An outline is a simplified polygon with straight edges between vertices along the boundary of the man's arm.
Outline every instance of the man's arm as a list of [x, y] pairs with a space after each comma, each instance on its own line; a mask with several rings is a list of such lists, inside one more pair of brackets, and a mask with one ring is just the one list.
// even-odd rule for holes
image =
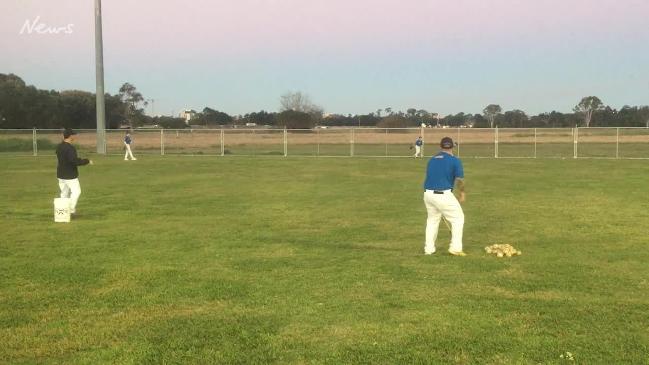
[[68, 154], [68, 161], [70, 162], [74, 165], [80, 166], [85, 165], [90, 163], [91, 162], [87, 159], [82, 159], [78, 158], [76, 150], [77, 149], [71, 148]]
[[455, 182], [456, 188], [459, 193], [459, 195], [458, 199], [461, 204], [465, 201], [465, 182], [463, 178], [456, 178]]

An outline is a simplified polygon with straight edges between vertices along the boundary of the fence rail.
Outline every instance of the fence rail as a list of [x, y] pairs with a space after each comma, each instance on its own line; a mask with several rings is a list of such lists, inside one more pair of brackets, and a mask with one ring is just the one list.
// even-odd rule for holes
[[[132, 132], [134, 154], [184, 155], [246, 156], [383, 157], [409, 157], [414, 155], [413, 144], [419, 135], [424, 139], [423, 153], [430, 154], [437, 150], [440, 139], [446, 136], [452, 137], [457, 144], [455, 154], [467, 158], [580, 158], [649, 159], [649, 128], [621, 128], [501, 128], [488, 129], [458, 128], [362, 128], [296, 129], [184, 129], [180, 130], [158, 129], [137, 129]], [[61, 139], [61, 129], [4, 130], [0, 130], [0, 155], [51, 155]], [[107, 154], [124, 154], [124, 130], [106, 130]], [[75, 143], [82, 153], [92, 153], [96, 151], [96, 130], [79, 130]]]

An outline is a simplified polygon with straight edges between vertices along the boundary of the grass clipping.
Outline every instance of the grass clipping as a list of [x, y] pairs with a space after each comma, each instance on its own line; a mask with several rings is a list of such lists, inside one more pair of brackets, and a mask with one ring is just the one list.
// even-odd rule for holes
[[488, 254], [493, 254], [500, 258], [505, 257], [509, 257], [521, 255], [523, 253], [519, 250], [516, 250], [512, 245], [508, 244], [495, 244], [485, 247], [485, 252]]

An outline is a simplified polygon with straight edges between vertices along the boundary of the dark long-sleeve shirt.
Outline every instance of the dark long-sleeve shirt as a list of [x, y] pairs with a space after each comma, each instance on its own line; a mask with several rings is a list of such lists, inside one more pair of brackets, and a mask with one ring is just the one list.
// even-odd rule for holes
[[78, 158], [76, 150], [70, 143], [63, 142], [57, 146], [56, 152], [58, 160], [57, 171], [57, 178], [68, 180], [78, 178], [78, 170], [77, 166], [85, 165], [89, 163], [89, 159], [82, 159]]

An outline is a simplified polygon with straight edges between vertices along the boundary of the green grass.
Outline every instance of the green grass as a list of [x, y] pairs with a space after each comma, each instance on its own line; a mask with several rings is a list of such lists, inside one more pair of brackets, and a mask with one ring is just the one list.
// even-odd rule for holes
[[[96, 165], [81, 168], [82, 195], [78, 208], [80, 216], [70, 224], [52, 223], [52, 198], [56, 196], [55, 160], [50, 157], [0, 159], [0, 202], [2, 239], [0, 247], [0, 362], [15, 364], [133, 364], [288, 363], [591, 364], [649, 364], [649, 266], [647, 186], [649, 165], [646, 161], [580, 160], [465, 160], [468, 189], [465, 234], [466, 259], [444, 254], [449, 235], [442, 225], [438, 255], [422, 255], [425, 218], [421, 185], [426, 161], [410, 159], [348, 159], [145, 156], [127, 163], [116, 157], [95, 158]], [[501, 259], [484, 255], [484, 245], [507, 242], [524, 251], [521, 257]], [[574, 353], [574, 363], [559, 358], [564, 352]]]

